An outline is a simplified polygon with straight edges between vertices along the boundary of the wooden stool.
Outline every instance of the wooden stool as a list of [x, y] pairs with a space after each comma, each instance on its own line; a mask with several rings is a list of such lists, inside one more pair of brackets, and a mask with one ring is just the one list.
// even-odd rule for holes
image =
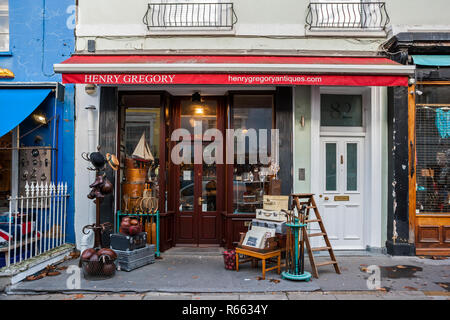
[[[241, 248], [236, 248], [236, 271], [239, 271], [239, 254], [247, 256], [252, 258], [241, 261], [241, 263], [245, 262], [252, 261], [252, 265], [255, 258], [262, 260], [262, 278], [264, 281], [266, 271], [270, 271], [276, 269], [278, 274], [282, 273], [281, 272], [281, 250], [276, 250], [268, 252], [262, 253], [254, 251]], [[276, 257], [277, 259], [277, 265], [273, 267], [266, 268], [266, 259], [270, 259]]]

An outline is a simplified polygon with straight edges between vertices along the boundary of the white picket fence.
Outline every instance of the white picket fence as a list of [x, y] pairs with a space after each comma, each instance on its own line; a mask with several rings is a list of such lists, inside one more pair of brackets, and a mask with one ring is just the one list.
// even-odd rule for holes
[[9, 239], [7, 249], [4, 249], [6, 261], [6, 265], [9, 266], [44, 253], [52, 249], [65, 244], [65, 240], [67, 216], [67, 199], [69, 195], [67, 192], [67, 183], [58, 182], [60, 183], [33, 183], [25, 185], [25, 194], [17, 197], [9, 197], [9, 212], [8, 223]]

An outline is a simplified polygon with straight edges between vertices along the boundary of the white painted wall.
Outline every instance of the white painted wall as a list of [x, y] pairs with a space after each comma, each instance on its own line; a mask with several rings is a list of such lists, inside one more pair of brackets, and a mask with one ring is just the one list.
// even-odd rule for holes
[[[433, 0], [426, 3], [422, 0], [385, 0], [391, 23], [388, 28], [389, 34], [362, 32], [354, 33], [348, 32], [332, 34], [336, 36], [321, 37], [318, 33], [306, 32], [305, 23], [309, 0], [233, 0], [234, 6], [238, 21], [232, 31], [213, 31], [193, 32], [167, 31], [161, 32], [149, 31], [142, 21], [149, 2], [162, 2], [158, 0], [135, 0], [131, 1], [115, 0], [79, 0], [76, 34], [77, 38], [77, 51], [87, 51], [87, 40], [95, 38], [97, 51], [114, 51], [118, 50], [136, 52], [152, 51], [173, 52], [188, 50], [195, 50], [248, 51], [264, 50], [268, 51], [305, 52], [322, 52], [326, 51], [361, 54], [375, 54], [381, 44], [393, 34], [406, 31], [450, 31], [450, 24], [448, 17], [450, 6], [449, 0]], [[197, 2], [200, 0], [177, 0], [183, 2]]]
[[[96, 94], [92, 95], [85, 94], [85, 85], [76, 85], [75, 136], [75, 181], [74, 185], [75, 191], [75, 223], [76, 245], [80, 250], [83, 236], [81, 231], [84, 226], [95, 222], [95, 204], [86, 197], [90, 191], [89, 184], [93, 182], [95, 178], [95, 172], [87, 170], [89, 163], [80, 156], [84, 152], [92, 152], [96, 151], [96, 145], [89, 149], [88, 113], [93, 111], [94, 130], [94, 141], [98, 144], [98, 118], [99, 104], [100, 88], [98, 88]], [[85, 108], [89, 106], [95, 106], [97, 110], [90, 111]], [[89, 242], [93, 245], [93, 236], [90, 236]]]

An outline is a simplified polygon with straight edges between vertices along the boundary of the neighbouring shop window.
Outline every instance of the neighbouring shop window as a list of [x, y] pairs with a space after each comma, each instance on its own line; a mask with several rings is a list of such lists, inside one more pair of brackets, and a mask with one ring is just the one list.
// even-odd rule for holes
[[121, 174], [121, 207], [123, 211], [134, 212], [139, 211], [148, 212], [158, 206], [159, 196], [159, 187], [158, 183], [160, 164], [159, 165], [160, 125], [160, 95], [133, 95], [131, 94], [122, 96], [122, 104], [125, 109], [124, 114], [123, 140], [121, 144], [125, 157], [121, 157], [124, 162], [123, 171]]
[[363, 127], [363, 119], [362, 96], [360, 95], [327, 94], [321, 94], [321, 126], [326, 127]]
[[417, 95], [416, 102], [416, 141], [417, 163], [417, 177], [416, 208], [418, 213], [446, 213], [450, 212], [450, 85], [422, 85], [417, 88], [422, 91], [422, 95]]
[[9, 51], [10, 34], [9, 31], [9, 0], [0, 0], [0, 52], [5, 52]]
[[[258, 153], [258, 148], [250, 146], [248, 138], [246, 138], [245, 155], [245, 164], [238, 164], [235, 144], [235, 159], [233, 177], [233, 208], [235, 213], [255, 213], [257, 209], [263, 209], [263, 196], [270, 194], [280, 194], [280, 182], [277, 178], [275, 165], [263, 164], [258, 155], [256, 164], [251, 164], [250, 159]], [[266, 129], [268, 133], [267, 136], [267, 155], [271, 156], [270, 131], [273, 127], [273, 95], [235, 95], [233, 99], [232, 122], [232, 126], [233, 130], [242, 129], [244, 134], [253, 129], [258, 133], [260, 129]]]
[[12, 144], [12, 136], [11, 132], [0, 138], [0, 213], [9, 211], [8, 196], [11, 196], [11, 185], [12, 163], [12, 150], [11, 152]]

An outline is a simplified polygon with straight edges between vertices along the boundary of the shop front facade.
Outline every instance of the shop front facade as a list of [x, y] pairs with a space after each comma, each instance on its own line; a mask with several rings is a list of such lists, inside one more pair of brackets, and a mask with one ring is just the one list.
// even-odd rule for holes
[[441, 256], [450, 254], [450, 235], [449, 178], [450, 143], [448, 131], [450, 127], [449, 116], [450, 73], [449, 47], [441, 44], [450, 40], [447, 32], [404, 32], [393, 37], [387, 45], [390, 51], [395, 52], [395, 60], [401, 63], [416, 66], [415, 83], [407, 93], [408, 117], [408, 135], [409, 147], [407, 151], [410, 165], [406, 179], [409, 180], [408, 205], [408, 230], [417, 255], [430, 255]]
[[[40, 242], [49, 229], [66, 230], [60, 233], [57, 243], [73, 243], [75, 239], [73, 224], [74, 212], [73, 183], [74, 91], [74, 85], [62, 85], [60, 75], [54, 73], [52, 67], [54, 63], [70, 55], [74, 51], [75, 37], [67, 22], [70, 17], [65, 11], [74, 5], [74, 1], [61, 1], [49, 4], [33, 1], [15, 1], [1, 0], [0, 5], [0, 219], [2, 236], [0, 240], [0, 268], [10, 263], [4, 258], [10, 256], [11, 264], [44, 252], [42, 248], [33, 250], [28, 244]], [[68, 198], [65, 210], [66, 224], [47, 221], [47, 225], [36, 216], [37, 201], [31, 204], [31, 197], [42, 196], [44, 185], [49, 187], [63, 183], [66, 187]], [[41, 218], [44, 213], [41, 206]], [[28, 229], [23, 228], [26, 222]]]
[[[146, 212], [148, 204], [144, 201], [150, 197], [157, 200], [156, 207], [160, 213], [161, 251], [176, 246], [231, 246], [239, 240], [239, 233], [248, 230], [248, 222], [255, 217], [256, 209], [262, 207], [263, 196], [269, 194], [290, 194], [293, 188], [289, 173], [293, 167], [290, 149], [292, 132], [287, 127], [284, 138], [288, 149], [279, 155], [284, 158], [285, 168], [279, 170], [276, 180], [259, 178], [258, 174], [268, 169], [269, 165], [260, 163], [235, 165], [226, 163], [225, 143], [217, 149], [217, 163], [194, 162], [194, 150], [199, 146], [203, 155], [206, 148], [220, 138], [216, 134], [226, 135], [226, 129], [265, 130], [270, 133], [277, 125], [277, 120], [291, 124], [292, 115], [290, 89], [271, 87], [254, 89], [198, 86], [189, 88], [183, 87], [168, 87], [155, 90], [150, 86], [128, 87], [121, 85], [100, 88], [98, 120], [101, 124], [98, 129], [101, 151], [117, 154], [122, 166], [115, 176], [112, 171], [108, 172], [111, 181], [116, 181], [115, 195], [102, 202], [103, 221], [114, 222], [112, 212], [120, 211], [131, 213]], [[176, 134], [177, 129], [186, 130], [191, 138], [188, 148], [192, 151], [185, 163], [173, 163], [170, 157], [181, 140]], [[146, 144], [148, 148], [147, 158], [149, 162], [135, 160], [141, 146]], [[201, 135], [194, 135], [194, 121], [200, 122], [203, 128]], [[254, 155], [249, 144], [243, 156], [247, 159]], [[284, 113], [280, 96], [287, 100], [284, 106], [290, 108]], [[207, 130], [217, 129], [214, 136], [209, 136]], [[279, 183], [283, 176], [283, 186]]]
[[[103, 153], [115, 153], [122, 165], [116, 174], [110, 169], [108, 178], [116, 183], [116, 193], [102, 202], [102, 220], [114, 223], [117, 211], [132, 213], [146, 211], [145, 194], [158, 199], [158, 206], [161, 216], [161, 250], [176, 246], [221, 246], [230, 248], [237, 244], [241, 233], [247, 230], [258, 209], [262, 208], [265, 195], [291, 195], [294, 191], [315, 193], [335, 247], [342, 250], [365, 250], [369, 247], [381, 249], [382, 221], [378, 209], [367, 210], [382, 201], [382, 189], [383, 136], [387, 137], [387, 120], [386, 87], [406, 86], [413, 68], [402, 66], [385, 58], [327, 58], [328, 65], [316, 63], [324, 58], [272, 56], [162, 56], [74, 55], [69, 60], [55, 66], [55, 70], [63, 73], [64, 82], [77, 83], [77, 111], [80, 117], [89, 121], [77, 121], [76, 149], [81, 153], [94, 151], [98, 143]], [[196, 148], [200, 148], [203, 157], [220, 136], [227, 137], [230, 130], [239, 131], [246, 136], [258, 135], [256, 147], [248, 142], [241, 153], [234, 145], [221, 144], [214, 155], [216, 163], [208, 163], [207, 158], [197, 163], [194, 158]], [[184, 137], [180, 139], [179, 128], [187, 132], [189, 155], [178, 163], [172, 159]], [[80, 158], [79, 190], [88, 184], [88, 175], [82, 176], [84, 161]], [[269, 158], [276, 154], [276, 162], [264, 161], [259, 148], [264, 139], [268, 146], [264, 153]], [[316, 73], [291, 73], [305, 68], [316, 69]], [[275, 73], [273, 60], [277, 62], [276, 69], [293, 70], [285, 73]], [[278, 134], [276, 149], [271, 143], [271, 134]], [[135, 158], [148, 160], [149, 166], [137, 164]], [[379, 188], [371, 189], [373, 179], [380, 179]], [[234, 69], [239, 73], [222, 73], [223, 68]], [[93, 143], [87, 144], [89, 133], [94, 134]], [[88, 193], [77, 194], [82, 203]], [[137, 73], [127, 73], [134, 68], [143, 68]], [[200, 131], [196, 132], [195, 121], [201, 123]], [[306, 181], [310, 182], [307, 190], [300, 184]], [[308, 141], [309, 147], [299, 147]], [[211, 136], [210, 129], [218, 130]], [[141, 169], [144, 176], [138, 176]], [[208, 73], [198, 72], [207, 69]]]
[[[133, 193], [157, 195], [161, 219], [161, 245], [163, 250], [175, 246], [217, 246], [232, 247], [239, 239], [239, 233], [247, 230], [264, 195], [300, 193], [314, 193], [334, 248], [342, 250], [375, 250], [395, 254], [415, 254], [415, 227], [410, 216], [410, 173], [415, 164], [411, 157], [409, 95], [417, 79], [414, 65], [401, 63], [383, 44], [392, 36], [409, 28], [426, 29], [447, 24], [445, 15], [433, 13], [433, 22], [424, 18], [422, 1], [410, 1], [409, 16], [396, 0], [364, 5], [360, 9], [378, 17], [375, 22], [363, 20], [363, 15], [331, 17], [324, 13], [317, 15], [321, 7], [341, 12], [361, 4], [285, 0], [275, 15], [271, 3], [251, 0], [208, 4], [209, 15], [197, 15], [205, 6], [197, 1], [175, 1], [165, 4], [143, 0], [129, 6], [117, 0], [99, 1], [109, 8], [108, 15], [97, 12], [89, 1], [79, 0], [78, 7], [76, 53], [72, 58], [55, 66], [55, 70], [63, 74], [64, 81], [76, 85], [76, 137], [75, 141], [76, 219], [75, 228], [79, 240], [85, 236], [78, 230], [93, 221], [95, 207], [86, 199], [92, 179], [81, 156], [81, 152], [93, 152], [99, 144], [102, 152], [118, 154], [122, 169], [115, 173], [111, 170], [108, 178], [116, 181], [116, 191], [102, 205], [102, 220], [114, 222], [117, 211], [132, 211], [143, 204], [131, 198]], [[261, 162], [252, 165], [231, 163], [208, 164], [172, 163], [171, 155], [183, 138], [175, 136], [178, 128], [191, 133], [191, 149], [206, 149], [216, 139], [207, 135], [196, 137], [192, 131], [194, 121], [202, 122], [203, 129], [217, 129], [223, 136], [228, 130], [279, 129], [279, 170], [273, 183], [272, 179], [260, 180], [260, 173], [269, 170], [270, 165]], [[140, 154], [154, 164], [148, 168], [148, 181], [138, 183], [139, 177], [130, 178], [131, 171], [141, 166], [128, 160]], [[223, 146], [221, 157], [225, 160], [228, 154]], [[246, 149], [244, 159], [251, 157], [251, 151]]]

